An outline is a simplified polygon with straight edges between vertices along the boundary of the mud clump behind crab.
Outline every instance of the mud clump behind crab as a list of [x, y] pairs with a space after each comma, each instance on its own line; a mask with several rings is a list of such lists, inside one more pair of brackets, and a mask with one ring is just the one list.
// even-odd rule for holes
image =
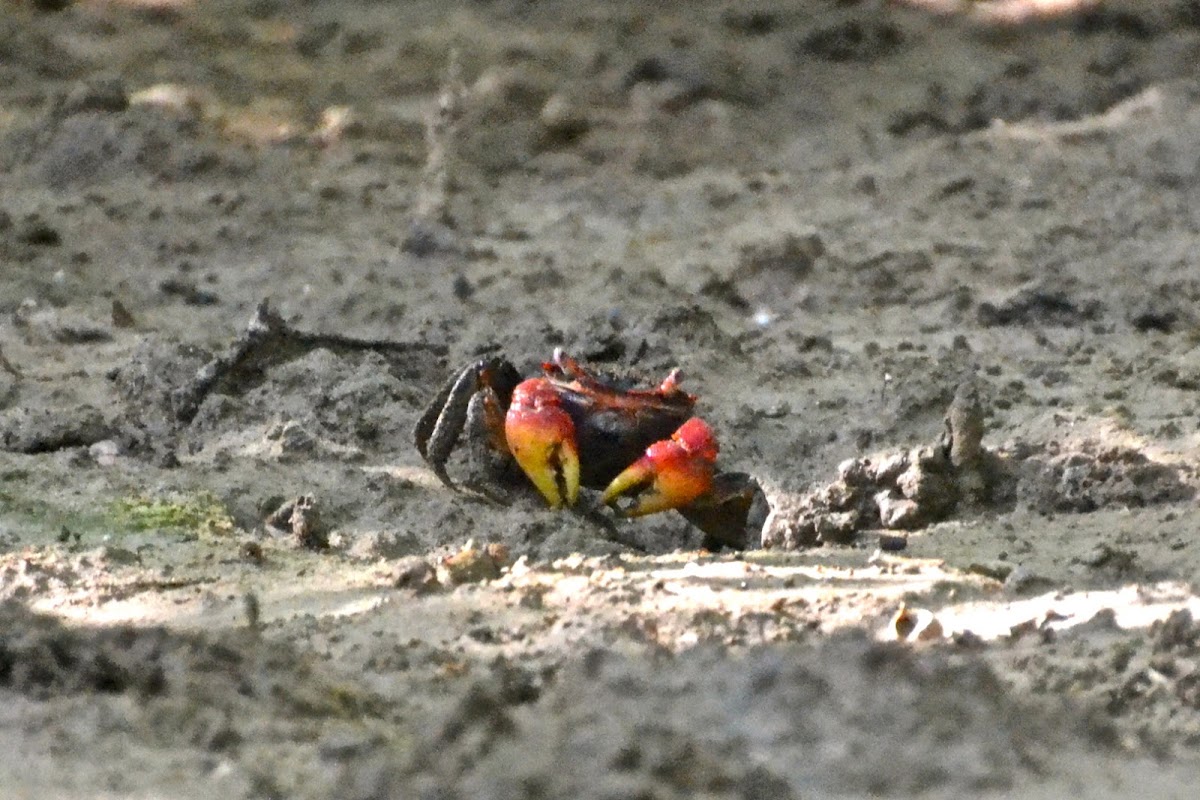
[[[558, 349], [551, 360], [543, 364], [543, 375], [524, 379], [507, 359], [492, 357], [468, 365], [443, 386], [416, 425], [413, 436], [418, 450], [444, 485], [506, 504], [520, 487], [532, 484], [550, 507], [578, 508], [589, 514], [596, 511], [580, 501], [580, 487], [601, 491], [600, 502], [622, 518], [675, 510], [703, 532], [705, 548], [756, 546], [765, 499], [756, 479], [744, 473], [721, 471], [716, 463], [719, 447], [710, 426], [693, 413], [697, 398], [681, 389], [679, 371], [672, 371], [656, 388], [635, 388], [593, 373]], [[468, 476], [459, 482], [451, 478], [446, 465], [464, 437]]]
[[1056, 444], [1051, 448], [1012, 444], [993, 451], [983, 446], [984, 407], [979, 384], [971, 379], [959, 385], [945, 417], [945, 431], [938, 443], [842, 461], [835, 481], [800, 495], [772, 497], [772, 510], [763, 527], [762, 547], [793, 549], [828, 544], [851, 544], [863, 531], [882, 529], [913, 531], [957, 516], [1010, 511], [1019, 506], [1041, 514], [1086, 513], [1115, 505], [1129, 509], [1188, 500], [1196, 495], [1183, 466], [1151, 461], [1142, 453], [1121, 447], [1088, 445], [1062, 454]]
[[913, 530], [946, 519], [959, 508], [986, 505], [1002, 488], [1004, 473], [1000, 459], [982, 446], [984, 412], [977, 383], [967, 380], [958, 386], [954, 399], [945, 416], [945, 432], [937, 444], [846, 460], [839, 466], [837, 480], [797, 498], [778, 497], [763, 529], [762, 546], [770, 548], [798, 548], [826, 544], [852, 543], [861, 531], [875, 529]]

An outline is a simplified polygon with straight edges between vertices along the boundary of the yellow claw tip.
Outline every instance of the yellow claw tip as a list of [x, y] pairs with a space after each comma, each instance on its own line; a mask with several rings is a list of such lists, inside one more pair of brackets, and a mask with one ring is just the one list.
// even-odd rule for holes
[[639, 516], [686, 506], [710, 488], [713, 472], [712, 457], [716, 454], [706, 427], [700, 423], [691, 427], [683, 426], [673, 439], [657, 442], [648, 448], [645, 455], [617, 476], [603, 492], [603, 501], [608, 505], [613, 506], [624, 497], [629, 497], [629, 505], [618, 509], [623, 516]]
[[555, 408], [541, 408], [533, 410], [518, 409], [509, 413], [506, 425], [506, 436], [511, 452], [521, 468], [552, 508], [558, 508], [565, 504], [572, 505], [577, 501], [580, 481], [580, 463], [574, 440], [574, 431], [570, 419], [565, 412]]
[[577, 452], [573, 444], [560, 448], [559, 464], [561, 469], [561, 476], [567, 504], [572, 506], [577, 502], [580, 483], [580, 464]]
[[643, 462], [639, 461], [627, 468], [611, 481], [603, 493], [602, 502], [608, 505], [613, 505], [627, 492], [639, 485], [653, 478], [653, 473]]
[[525, 449], [514, 448], [514, 453], [523, 471], [553, 509], [565, 505], [574, 505], [578, 497], [580, 481], [580, 468], [578, 456], [573, 446], [568, 442], [546, 443], [540, 447]]

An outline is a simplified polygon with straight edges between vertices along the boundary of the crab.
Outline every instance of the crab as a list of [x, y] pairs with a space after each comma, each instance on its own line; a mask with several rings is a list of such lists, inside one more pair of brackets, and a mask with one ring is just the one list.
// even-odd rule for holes
[[[746, 547], [752, 510], [763, 492], [749, 474], [721, 471], [717, 466], [718, 443], [709, 425], [693, 414], [697, 398], [680, 388], [680, 372], [674, 369], [654, 388], [630, 388], [597, 375], [557, 348], [540, 376], [525, 378], [503, 357], [484, 358], [465, 367], [444, 385], [415, 425], [414, 438], [418, 451], [444, 485], [455, 491], [467, 490], [501, 502], [511, 499], [506, 488], [522, 481], [532, 484], [552, 509], [580, 505], [580, 486], [600, 491], [600, 502], [622, 518], [675, 510], [703, 532], [705, 548]], [[465, 438], [474, 475], [460, 485], [448, 475], [447, 464], [461, 438]]]

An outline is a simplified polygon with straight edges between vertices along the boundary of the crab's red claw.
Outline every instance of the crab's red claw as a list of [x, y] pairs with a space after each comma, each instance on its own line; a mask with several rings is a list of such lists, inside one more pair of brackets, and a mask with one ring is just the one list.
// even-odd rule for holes
[[708, 425], [698, 418], [690, 418], [669, 439], [653, 443], [640, 459], [617, 476], [604, 491], [603, 500], [607, 505], [616, 505], [621, 501], [628, 501], [617, 508], [624, 516], [638, 516], [687, 506], [711, 488], [718, 446]]
[[580, 481], [580, 465], [572, 418], [560, 407], [557, 393], [541, 379], [529, 379], [516, 387], [505, 421], [505, 434], [509, 450], [519, 465], [552, 508], [574, 504], [577, 500]]

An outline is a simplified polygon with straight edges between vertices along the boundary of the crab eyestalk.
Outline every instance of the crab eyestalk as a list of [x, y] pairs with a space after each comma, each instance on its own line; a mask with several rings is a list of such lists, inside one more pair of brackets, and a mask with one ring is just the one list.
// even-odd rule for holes
[[509, 450], [519, 465], [552, 508], [576, 504], [580, 483], [580, 466], [572, 418], [560, 407], [558, 393], [542, 379], [529, 379], [516, 387], [505, 421], [505, 434]]
[[[710, 427], [700, 419], [693, 417], [683, 424], [669, 439], [652, 444], [641, 458], [617, 476], [604, 491], [603, 502], [617, 507], [623, 516], [639, 516], [687, 506], [708, 491], [712, 484], [718, 447]], [[617, 504], [627, 500], [623, 507]]]

